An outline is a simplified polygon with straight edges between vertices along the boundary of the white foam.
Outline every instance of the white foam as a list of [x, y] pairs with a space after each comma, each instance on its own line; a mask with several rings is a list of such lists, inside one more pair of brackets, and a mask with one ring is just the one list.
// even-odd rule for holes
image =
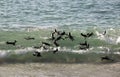
[[96, 32], [95, 32], [98, 38], [98, 39], [103, 40], [105, 40], [105, 35], [103, 35], [103, 34], [98, 32], [97, 30]]
[[5, 52], [0, 52], [0, 57], [3, 57], [7, 55], [7, 53]]
[[82, 54], [90, 51], [86, 50], [72, 50], [72, 52]]
[[119, 54], [120, 56], [120, 52], [114, 52], [114, 54]]
[[48, 29], [57, 28], [59, 26], [55, 25], [47, 25], [49, 26], [43, 25], [26, 25], [16, 24], [12, 24], [11, 26], [3, 28], [2, 30], [4, 31], [8, 31], [21, 30], [21, 31], [24, 30], [29, 32], [32, 31], [40, 31], [42, 29]]
[[101, 46], [96, 48], [98, 48], [98, 49], [109, 52], [110, 50], [110, 48], [109, 47], [105, 47]]
[[45, 39], [46, 40], [50, 38], [48, 37], [42, 37], [40, 36], [41, 39]]
[[0, 50], [0, 57], [4, 57], [8, 55], [10, 51], [9, 50], [5, 51], [6, 50]]
[[[47, 49], [42, 49], [42, 48], [40, 49], [36, 49], [32, 47], [23, 48], [23, 49], [9, 50], [0, 50], [0, 57], [5, 57], [12, 54], [25, 54], [29, 52], [35, 52], [33, 51], [41, 52], [45, 52], [52, 51], [58, 49], [58, 51], [63, 52], [70, 52], [77, 53], [81, 54], [89, 52], [92, 53], [90, 52], [101, 53], [105, 53], [109, 54], [110, 52], [110, 48], [109, 47], [105, 47], [99, 46], [101, 47], [97, 47], [99, 50], [99, 52], [93, 51], [90, 50], [94, 50], [94, 47], [89, 48], [91, 49], [83, 50], [74, 50], [69, 48], [63, 47], [51, 47], [46, 50]], [[112, 52], [115, 54], [120, 54], [120, 52]], [[96, 49], [97, 48], [95, 48], [95, 49]]]
[[119, 44], [120, 42], [120, 36], [119, 36], [116, 41], [116, 44]]
[[23, 49], [17, 49], [19, 50], [15, 50], [14, 53], [17, 54], [24, 54], [28, 52], [31, 52], [33, 50]]
[[[117, 36], [113, 35], [115, 36], [111, 35], [113, 36], [107, 35], [103, 35], [103, 34], [98, 32], [98, 31], [95, 32], [97, 36], [97, 39], [103, 40], [110, 44], [119, 44], [120, 42], [120, 36]], [[113, 28], [112, 30], [114, 30]]]
[[111, 28], [108, 30], [115, 32], [115, 29]]

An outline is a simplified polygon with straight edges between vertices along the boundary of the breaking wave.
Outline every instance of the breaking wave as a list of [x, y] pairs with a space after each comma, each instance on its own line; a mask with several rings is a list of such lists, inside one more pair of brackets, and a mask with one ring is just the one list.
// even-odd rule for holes
[[[61, 46], [57, 49], [59, 49], [59, 52], [64, 53], [70, 53], [74, 55], [75, 54], [85, 54], [89, 53], [88, 54], [92, 53], [101, 54], [109, 54], [120, 55], [120, 29], [116, 28], [112, 28], [106, 29], [96, 28], [95, 27], [88, 29], [84, 30], [74, 29], [73, 30], [71, 29], [67, 30], [66, 29], [59, 29], [61, 30], [66, 30], [68, 32], [69, 32], [70, 30], [74, 37], [75, 35], [76, 41], [74, 42], [64, 41], [64, 40], [63, 46]], [[32, 47], [24, 47], [26, 48], [21, 48], [13, 50], [0, 50], [0, 62], [9, 62], [10, 59], [10, 62], [22, 61], [25, 62], [28, 60], [28, 62], [31, 61], [29, 62], [40, 61], [37, 59], [40, 59], [33, 56], [34, 51], [37, 51], [43, 53], [43, 54], [49, 52], [47, 53], [51, 52], [50, 53], [55, 49], [53, 48], [52, 47], [47, 50], [40, 49], [36, 49]], [[86, 33], [89, 32], [93, 32], [94, 34], [94, 36], [89, 38], [88, 41], [89, 44], [90, 42], [90, 48], [86, 50], [80, 50], [77, 45], [80, 41], [81, 43], [84, 39], [81, 35], [80, 37], [80, 33]], [[26, 32], [38, 31], [39, 28], [36, 27], [34, 28], [29, 27], [31, 28], [27, 28], [25, 29], [30, 30]], [[40, 36], [40, 39], [42, 39], [46, 40], [51, 36]], [[54, 28], [50, 29], [45, 29], [48, 30], [54, 30]], [[1, 45], [5, 43], [4, 42], [0, 42]], [[65, 43], [69, 43], [67, 45], [69, 46], [65, 46], [64, 44], [67, 44]], [[31, 60], [28, 59], [30, 58]], [[106, 30], [106, 34], [105, 32]], [[82, 38], [82, 41], [81, 40]]]

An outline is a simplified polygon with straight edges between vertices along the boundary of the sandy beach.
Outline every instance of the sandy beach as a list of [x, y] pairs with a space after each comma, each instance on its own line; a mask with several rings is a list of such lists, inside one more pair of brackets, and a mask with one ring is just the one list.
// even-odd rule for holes
[[17, 63], [19, 64], [4, 64], [0, 65], [0, 77], [119, 77], [120, 75], [120, 63], [106, 64], [85, 64], [87, 63], [79, 64], [62, 64], [46, 63], [29, 63], [21, 64]]

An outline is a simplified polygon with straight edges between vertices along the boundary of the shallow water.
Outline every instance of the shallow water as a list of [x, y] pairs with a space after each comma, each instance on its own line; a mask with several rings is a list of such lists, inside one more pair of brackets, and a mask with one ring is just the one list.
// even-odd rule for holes
[[[94, 62], [100, 59], [101, 54], [107, 55], [114, 55], [114, 57], [117, 53], [118, 56], [115, 57], [117, 60], [118, 62], [119, 60], [118, 58], [120, 54], [120, 33], [119, 35], [120, 29], [116, 28], [112, 28], [106, 29], [106, 33], [104, 36], [103, 34], [105, 30], [104, 30], [101, 28], [90, 28], [86, 30], [69, 30], [71, 29], [66, 30], [66, 33], [71, 32], [75, 39], [76, 40], [72, 41], [69, 39], [61, 40], [57, 42], [60, 44], [59, 50], [57, 51], [61, 52], [65, 52], [67, 53], [60, 54], [59, 57], [54, 55], [55, 54], [46, 54], [46, 56], [45, 58], [41, 58], [41, 60], [40, 60], [32, 55], [34, 51], [45, 52], [49, 52], [53, 51], [56, 47], [54, 46], [52, 41], [51, 41], [47, 39], [51, 37], [50, 36], [51, 32], [55, 30], [53, 29], [47, 29], [32, 28], [28, 31], [2, 31], [0, 32], [0, 36], [2, 36], [0, 39], [0, 54], [1, 60], [0, 62], [5, 62], [3, 61], [12, 62], [28, 62], [43, 61], [44, 59], [51, 61], [57, 60], [56, 58], [58, 57], [58, 61], [60, 60], [67, 62], [67, 59], [71, 59], [69, 58], [75, 59], [73, 62], [77, 62], [75, 61], [79, 58], [79, 54], [83, 54], [83, 55], [87, 53], [94, 53], [92, 54], [96, 53], [95, 56], [93, 56], [93, 58], [97, 57], [96, 54], [99, 54], [97, 59], [92, 62]], [[80, 48], [79, 43], [82, 43], [86, 40], [79, 34], [82, 33], [86, 33], [88, 32], [92, 32], [95, 34], [91, 37], [86, 39], [90, 46], [90, 48], [86, 50], [81, 50], [80, 51], [79, 46]], [[47, 47], [49, 48], [47, 50], [41, 49], [43, 48], [37, 49], [33, 48], [33, 46], [40, 46], [42, 41], [45, 41], [50, 43], [51, 45], [51, 47]], [[15, 39], [18, 41], [16, 45], [17, 46], [6, 45], [5, 41], [12, 41]], [[34, 37], [37, 39], [33, 40], [25, 40], [24, 38], [28, 36]], [[67, 54], [68, 56], [70, 52], [74, 52], [70, 54], [72, 55], [67, 57], [66, 56]], [[85, 57], [86, 60], [89, 55], [86, 56], [82, 56]], [[59, 31], [63, 31], [63, 29], [58, 29]], [[74, 53], [77, 53], [75, 56]], [[77, 59], [76, 58], [76, 56], [78, 56]], [[32, 58], [31, 59], [31, 60], [28, 59]], [[13, 35], [15, 36], [10, 36]], [[51, 58], [50, 60], [48, 59]], [[35, 31], [33, 30], [35, 29]], [[80, 62], [79, 60], [78, 62]], [[39, 30], [36, 30], [37, 29]], [[57, 35], [56, 36], [57, 38]], [[92, 58], [92, 55], [91, 56]]]

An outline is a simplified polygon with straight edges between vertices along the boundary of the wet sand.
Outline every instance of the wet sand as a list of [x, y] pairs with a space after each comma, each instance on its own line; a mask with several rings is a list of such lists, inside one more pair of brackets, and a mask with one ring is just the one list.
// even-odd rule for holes
[[47, 63], [49, 64], [45, 63], [29, 63], [21, 64], [17, 63], [19, 64], [4, 64], [0, 65], [0, 77], [120, 77], [120, 63], [106, 64], [61, 64]]

